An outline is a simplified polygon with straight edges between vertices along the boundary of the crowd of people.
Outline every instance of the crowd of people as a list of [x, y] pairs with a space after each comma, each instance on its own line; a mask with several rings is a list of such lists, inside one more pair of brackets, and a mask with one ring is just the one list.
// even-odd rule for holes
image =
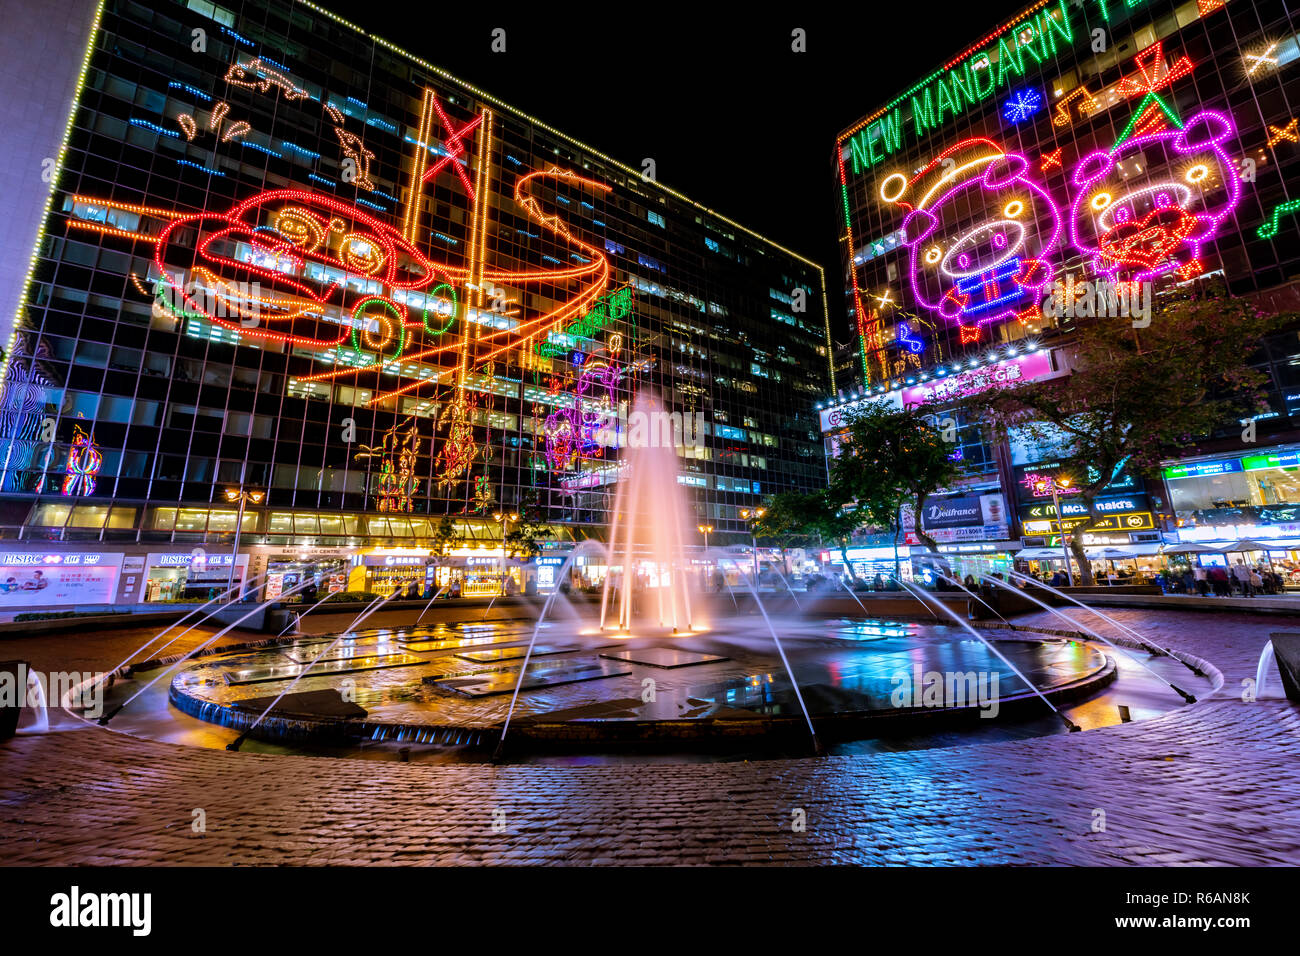
[[1229, 567], [1219, 565], [1187, 567], [1181, 570], [1173, 569], [1156, 577], [1164, 593], [1178, 593], [1191, 595], [1225, 597], [1236, 595], [1251, 597], [1260, 594], [1281, 594], [1285, 588], [1285, 578], [1273, 568], [1262, 562], [1254, 567], [1239, 558]]

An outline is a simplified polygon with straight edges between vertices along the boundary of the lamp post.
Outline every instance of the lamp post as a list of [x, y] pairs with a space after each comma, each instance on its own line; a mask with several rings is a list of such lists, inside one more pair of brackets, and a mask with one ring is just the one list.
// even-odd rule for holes
[[518, 513], [508, 513], [496, 512], [493, 517], [502, 527], [502, 551], [500, 568], [501, 572], [501, 595], [505, 596], [506, 586], [506, 536], [509, 524], [518, 521], [519, 517]]
[[[235, 574], [243, 516], [246, 502], [250, 502], [256, 505], [261, 504], [267, 495], [264, 489], [253, 489], [245, 490], [242, 484], [237, 487], [228, 487], [224, 489], [225, 498], [230, 503], [238, 502], [236, 525], [233, 542], [230, 572], [228, 576], [228, 582], [227, 591], [233, 588], [233, 579]], [[241, 587], [241, 600], [243, 595]]]
[[766, 513], [764, 508], [756, 509], [742, 509], [740, 513], [741, 517], [748, 522], [751, 533], [751, 543], [753, 555], [753, 586], [756, 591], [758, 587], [759, 563], [756, 540], [756, 522]]
[[1065, 528], [1064, 520], [1059, 501], [1059, 491], [1073, 491], [1070, 479], [1066, 477], [1053, 476], [1049, 478], [1053, 502], [1061, 538], [1061, 543], [1063, 555], [1069, 586], [1074, 587], [1074, 581], [1068, 543], [1068, 535]]
[[703, 572], [706, 585], [708, 580], [708, 536], [714, 529], [712, 525], [704, 524], [699, 524], [696, 529], [704, 536], [704, 546], [705, 550], [704, 557], [704, 567]]

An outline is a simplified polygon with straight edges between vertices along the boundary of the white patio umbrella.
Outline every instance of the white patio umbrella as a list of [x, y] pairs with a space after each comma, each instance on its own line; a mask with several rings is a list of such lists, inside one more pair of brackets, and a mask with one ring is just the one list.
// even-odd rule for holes
[[1250, 552], [1260, 552], [1264, 553], [1269, 569], [1273, 570], [1272, 558], [1269, 554], [1269, 544], [1252, 539], [1240, 539], [1232, 544], [1219, 549], [1225, 556], [1239, 553], [1244, 555]]
[[[1089, 554], [1089, 558], [1100, 558], [1108, 562], [1113, 572], [1113, 562], [1118, 559], [1130, 559], [1134, 557], [1132, 553], [1117, 548], [1107, 547]], [[1110, 584], [1109, 575], [1106, 583]]]
[[1160, 551], [1161, 554], [1189, 554], [1212, 553], [1223, 553], [1221, 549], [1210, 546], [1189, 542], [1185, 543], [1169, 543], [1161, 546]]

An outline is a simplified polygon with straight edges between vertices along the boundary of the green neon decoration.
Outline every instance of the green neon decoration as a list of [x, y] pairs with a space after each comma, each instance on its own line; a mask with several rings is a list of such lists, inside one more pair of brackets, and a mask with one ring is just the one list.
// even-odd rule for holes
[[[976, 51], [959, 63], [936, 71], [886, 105], [877, 117], [847, 137], [854, 175], [873, 168], [901, 149], [903, 118], [901, 104], [907, 102], [913, 138], [918, 141], [945, 126], [969, 106], [975, 106], [1026, 75], [1026, 52], [1036, 66], [1053, 62], [1063, 47], [1070, 50], [1076, 39], [1075, 24], [1071, 17], [1072, 0], [1059, 0], [1055, 7], [1042, 9], [1036, 16], [1007, 25], [988, 40], [984, 49]], [[1130, 8], [1146, 0], [1123, 0]]]
[[452, 286], [446, 283], [442, 283], [429, 292], [430, 297], [437, 295], [440, 290], [446, 289], [450, 295], [452, 303], [451, 314], [446, 323], [441, 329], [431, 329], [429, 323], [429, 313], [427, 296], [423, 316], [423, 325], [426, 332], [434, 336], [439, 336], [448, 331], [454, 323], [458, 306], [458, 301], [455, 291]]
[[1151, 92], [1144, 98], [1128, 124], [1112, 148], [1112, 152], [1128, 139], [1140, 117], [1143, 116], [1152, 102], [1158, 105], [1170, 122], [1179, 129], [1183, 129], [1183, 123], [1172, 108], [1156, 93]]
[[1276, 235], [1280, 228], [1280, 219], [1282, 215], [1300, 211], [1300, 200], [1293, 200], [1278, 205], [1274, 210], [1270, 221], [1260, 226], [1257, 230], [1258, 237], [1262, 239], [1269, 239]]
[[[592, 308], [583, 318], [568, 325], [560, 334], [575, 338], [590, 338], [597, 331], [610, 323], [628, 316], [632, 310], [632, 290], [625, 286], [596, 300]], [[551, 343], [538, 343], [534, 345], [535, 353], [544, 357], [553, 357], [565, 354], [566, 350]]]
[[[373, 302], [380, 304], [394, 316], [398, 333], [397, 349], [390, 361], [401, 357], [406, 343], [406, 328], [401, 316], [395, 305], [386, 299], [378, 296], [372, 296], [361, 300], [352, 311], [354, 317], [366, 306]], [[353, 351], [358, 356], [365, 356], [360, 346], [358, 329], [354, 323], [351, 330], [350, 340]]]

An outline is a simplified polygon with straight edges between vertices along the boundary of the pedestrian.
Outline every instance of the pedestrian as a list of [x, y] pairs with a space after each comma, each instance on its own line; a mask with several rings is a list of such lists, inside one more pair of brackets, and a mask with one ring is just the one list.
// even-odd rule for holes
[[1236, 586], [1240, 588], [1243, 597], [1249, 597], [1253, 596], [1253, 591], [1251, 583], [1251, 570], [1239, 557], [1232, 569], [1232, 575]]
[[1226, 570], [1223, 566], [1215, 564], [1207, 570], [1207, 575], [1209, 583], [1215, 596], [1220, 597], [1227, 596], [1230, 589], [1229, 578]]
[[1207, 596], [1209, 589], [1209, 579], [1207, 569], [1202, 565], [1198, 564], [1193, 571], [1196, 589], [1200, 596]]
[[1186, 594], [1191, 595], [1197, 590], [1197, 584], [1194, 573], [1190, 565], [1183, 573], [1182, 577], [1183, 589]]

